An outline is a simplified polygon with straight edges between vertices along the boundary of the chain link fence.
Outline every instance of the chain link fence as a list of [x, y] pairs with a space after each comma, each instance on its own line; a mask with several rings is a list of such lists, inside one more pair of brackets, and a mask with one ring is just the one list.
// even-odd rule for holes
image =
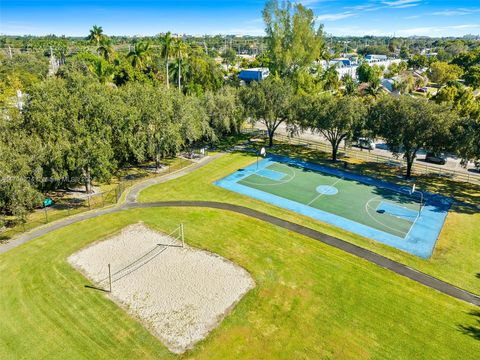
[[138, 177], [131, 179], [122, 178], [120, 182], [111, 189], [106, 191], [90, 194], [80, 194], [77, 196], [66, 197], [68, 196], [57, 197], [53, 206], [35, 210], [22, 218], [0, 215], [0, 243], [29, 230], [72, 215], [117, 204], [125, 191], [127, 189], [136, 183], [154, 176], [165, 175], [179, 170], [191, 164], [190, 160], [182, 158], [177, 158], [171, 164], [148, 176]]
[[[448, 178], [448, 179], [480, 185], [480, 174], [472, 171], [461, 172], [428, 165], [415, 162], [412, 169], [414, 174], [423, 175], [430, 175]], [[347, 157], [368, 162], [383, 164], [399, 168], [399, 172], [406, 167], [406, 161], [401, 158], [395, 158], [374, 154], [367, 150], [359, 150], [346, 147], [348, 148], [339, 148], [339, 156]], [[281, 134], [275, 134], [274, 139], [284, 143], [304, 146], [308, 148], [327, 153], [330, 153], [332, 149], [328, 143], [308, 141], [297, 137], [292, 137]], [[265, 133], [260, 130], [246, 130], [256, 135], [261, 135]]]

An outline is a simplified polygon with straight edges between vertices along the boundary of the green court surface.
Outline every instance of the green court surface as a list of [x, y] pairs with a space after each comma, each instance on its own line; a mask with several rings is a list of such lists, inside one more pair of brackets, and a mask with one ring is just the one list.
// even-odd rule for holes
[[411, 196], [380, 187], [363, 183], [359, 181], [319, 172], [291, 164], [274, 162], [263, 169], [258, 170], [238, 181], [239, 184], [290, 200], [358, 223], [390, 234], [405, 239], [418, 216], [420, 206], [418, 197]]

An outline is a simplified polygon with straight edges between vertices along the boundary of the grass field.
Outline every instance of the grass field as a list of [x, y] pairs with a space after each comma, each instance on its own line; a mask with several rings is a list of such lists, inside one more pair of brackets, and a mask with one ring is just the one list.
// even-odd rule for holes
[[[188, 244], [212, 251], [235, 262], [251, 273], [257, 285], [210, 336], [184, 357], [199, 359], [251, 358], [272, 359], [310, 358], [353, 359], [474, 359], [480, 351], [480, 342], [467, 332], [476, 329], [476, 308], [441, 294], [393, 273], [318, 242], [242, 215], [209, 209], [138, 209], [105, 216], [69, 226], [34, 240], [0, 256], [0, 359], [33, 358], [111, 358], [159, 358], [166, 359], [174, 357], [135, 320], [131, 318], [102, 293], [84, 287], [88, 282], [65, 261], [69, 255], [96, 240], [109, 236], [129, 224], [142, 220], [150, 227], [167, 232], [184, 221]], [[214, 172], [228, 164], [234, 165], [251, 159], [235, 155], [221, 159], [203, 172], [215, 177]], [[172, 192], [181, 180], [177, 180], [155, 190]]]
[[[221, 201], [250, 207], [343, 239], [372, 250], [383, 255], [480, 295], [480, 285], [478, 260], [480, 256], [480, 212], [475, 212], [455, 205], [448, 215], [433, 254], [429, 260], [425, 260], [390, 247], [345, 231], [337, 227], [332, 226], [251, 198], [228, 191], [213, 184], [213, 182], [255, 161], [255, 157], [239, 153], [226, 155], [198, 170], [177, 180], [157, 185], [147, 189], [140, 193], [139, 200], [143, 202], [174, 200], [204, 200]], [[465, 186], [461, 184], [457, 189], [464, 189], [468, 194], [457, 193], [459, 197], [471, 199], [479, 193], [479, 189], [472, 186]], [[436, 188], [450, 196], [452, 187], [439, 182], [428, 189], [432, 191]], [[419, 179], [419, 184], [425, 180]]]

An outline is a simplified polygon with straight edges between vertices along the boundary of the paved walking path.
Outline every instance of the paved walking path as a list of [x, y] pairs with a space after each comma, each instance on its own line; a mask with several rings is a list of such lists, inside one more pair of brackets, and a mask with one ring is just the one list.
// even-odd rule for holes
[[301, 225], [294, 223], [242, 206], [227, 203], [203, 201], [170, 201], [168, 202], [138, 203], [128, 204], [127, 208], [175, 207], [196, 207], [220, 209], [234, 212], [246, 215], [269, 223], [303, 235], [337, 248], [399, 274], [443, 293], [480, 307], [480, 297], [429, 275], [416, 270], [378, 254], [353, 244], [317, 231]]
[[443, 293], [480, 307], [480, 296], [476, 295], [436, 278], [378, 254], [353, 244], [298, 224], [290, 222], [268, 214], [242, 206], [227, 203], [204, 201], [177, 201], [142, 203], [137, 203], [137, 198], [140, 191], [150, 186], [177, 178], [191, 172], [221, 156], [219, 154], [174, 173], [151, 179], [136, 185], [127, 193], [125, 202], [117, 206], [104, 209], [98, 211], [85, 213], [58, 221], [46, 227], [39, 228], [21, 236], [0, 247], [0, 254], [5, 252], [26, 242], [60, 228], [88, 219], [125, 210], [138, 208], [173, 207], [191, 207], [210, 208], [236, 212], [286, 229], [311, 238], [344, 251], [401, 275]]
[[161, 174], [157, 177], [148, 179], [140, 182], [134, 185], [126, 191], [125, 201], [114, 206], [82, 213], [65, 218], [56, 221], [34, 229], [10, 240], [6, 243], [0, 245], [0, 254], [7, 252], [16, 247], [24, 243], [46, 234], [50, 232], [78, 222], [100, 216], [121, 211], [126, 205], [137, 201], [138, 194], [144, 189], [150, 186], [172, 180], [194, 171], [223, 155], [223, 153], [219, 153], [212, 156], [208, 156], [193, 164], [174, 172], [167, 174]]

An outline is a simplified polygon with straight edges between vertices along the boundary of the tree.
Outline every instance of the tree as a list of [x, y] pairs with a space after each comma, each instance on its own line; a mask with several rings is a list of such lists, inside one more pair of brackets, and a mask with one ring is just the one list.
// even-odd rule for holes
[[230, 48], [227, 48], [221, 55], [225, 64], [227, 65], [227, 70], [229, 66], [234, 65], [237, 59], [237, 54], [234, 49]]
[[473, 161], [479, 169], [480, 167], [480, 118], [470, 118], [466, 117], [458, 121], [453, 131], [454, 135], [453, 136], [455, 144], [455, 149], [457, 154], [462, 160], [462, 164], [466, 167], [469, 161]]
[[428, 59], [425, 57], [427, 56], [416, 54], [418, 55], [414, 55], [411, 59], [409, 59], [407, 63], [409, 68], [413, 68], [415, 70], [421, 69], [427, 67], [428, 65]]
[[480, 88], [480, 65], [474, 65], [476, 66], [472, 66], [469, 68], [464, 76], [465, 82], [465, 84], [474, 88]]
[[351, 96], [337, 97], [339, 96], [318, 96], [312, 99], [306, 99], [310, 105], [302, 106], [302, 128], [309, 129], [322, 135], [330, 142], [332, 149], [332, 161], [337, 161], [338, 151], [341, 141], [351, 139], [354, 133], [359, 131], [362, 127], [367, 114], [367, 109], [363, 102], [359, 98]]
[[400, 94], [409, 93], [413, 91], [415, 86], [415, 80], [411, 74], [407, 72], [405, 73], [400, 75], [394, 82], [394, 86], [395, 90], [399, 92]]
[[181, 141], [180, 145], [188, 147], [194, 145], [198, 140], [214, 141], [216, 138], [214, 133], [209, 125], [209, 118], [205, 110], [204, 104], [198, 96], [186, 95], [182, 97], [174, 97], [174, 104], [175, 122], [179, 124], [180, 130]]
[[382, 92], [382, 87], [379, 78], [374, 78], [370, 84], [364, 90], [364, 94], [373, 97], [375, 100]]
[[433, 63], [428, 71], [428, 76], [431, 81], [438, 84], [443, 85], [450, 81], [456, 80], [462, 76], [463, 72], [461, 68], [457, 65], [451, 65], [445, 62], [438, 61]]
[[372, 129], [375, 134], [381, 136], [385, 141], [389, 148], [394, 154], [398, 155], [402, 154], [407, 163], [406, 178], [410, 179], [413, 164], [417, 153], [420, 149], [436, 152], [444, 150], [451, 146], [451, 127], [456, 120], [455, 114], [446, 106], [436, 104], [425, 99], [415, 98], [408, 96], [401, 96], [397, 97], [384, 97], [374, 105], [370, 113], [368, 127]]
[[137, 69], [141, 69], [144, 68], [146, 62], [150, 59], [151, 53], [150, 48], [150, 44], [147, 42], [141, 42], [137, 44], [136, 44], [132, 50], [127, 54], [127, 58], [130, 58], [132, 66]]
[[358, 85], [356, 81], [354, 80], [353, 79], [351, 75], [347, 74], [346, 74], [342, 77], [342, 81], [343, 83], [345, 88], [344, 93], [345, 91], [345, 95], [356, 95], [358, 92]]
[[383, 72], [383, 70], [379, 67], [375, 65], [372, 66], [365, 62], [364, 62], [359, 66], [358, 66], [356, 70], [357, 76], [359, 81], [365, 83], [370, 83], [370, 84], [378, 82]]
[[[40, 205], [42, 200], [41, 193], [34, 187], [38, 177], [41, 177], [41, 151], [36, 141], [36, 137], [28, 133], [23, 126], [21, 117], [18, 111], [14, 114], [10, 113], [7, 121], [5, 117], [0, 118], [0, 215], [5, 215], [14, 216], [17, 220], [24, 221], [27, 213]], [[0, 228], [4, 225], [0, 216]]]
[[324, 88], [326, 90], [330, 90], [335, 91], [339, 89], [341, 83], [339, 79], [337, 71], [335, 66], [330, 66], [330, 67], [326, 69], [322, 75], [322, 79]]
[[451, 64], [457, 65], [461, 67], [466, 73], [470, 67], [480, 64], [480, 49], [476, 49], [471, 51], [458, 54], [451, 62]]
[[314, 60], [318, 60], [322, 58], [325, 46], [322, 25], [315, 29], [315, 18], [312, 10], [306, 8], [300, 4], [295, 4], [293, 7], [289, 0], [285, 1], [280, 5], [278, 0], [269, 0], [266, 4], [262, 13], [266, 28], [266, 39], [268, 51], [270, 69], [272, 72], [282, 76], [290, 76], [298, 71], [311, 66]]
[[[70, 78], [68, 83], [60, 79], [54, 79], [41, 83], [31, 91], [26, 107], [24, 128], [34, 136], [38, 137], [37, 144], [41, 144], [44, 149], [44, 158], [42, 166], [45, 176], [55, 179], [76, 179], [84, 184], [87, 193], [92, 192], [92, 180], [108, 180], [115, 166], [110, 138], [111, 128], [110, 124], [113, 118], [108, 99], [109, 93], [104, 85], [92, 81], [89, 77], [78, 76]], [[58, 182], [68, 185], [68, 180], [59, 180]]]
[[373, 54], [378, 54], [387, 55], [391, 52], [389, 48], [387, 46], [383, 45], [371, 45], [373, 46], [368, 46], [361, 48], [358, 50], [358, 54], [362, 55]]
[[179, 38], [174, 41], [173, 51], [177, 60], [177, 74], [178, 88], [180, 92], [181, 90], [181, 85], [182, 67], [182, 63], [183, 61], [187, 56], [188, 45], [180, 39]]
[[410, 57], [410, 55], [407, 47], [403, 46], [402, 46], [400, 51], [400, 55], [399, 53], [401, 59], [406, 60]]
[[263, 123], [266, 127], [268, 131], [269, 143], [270, 148], [273, 144], [273, 139], [275, 132], [280, 124], [285, 123], [291, 126], [296, 118], [295, 111], [294, 92], [292, 86], [286, 81], [274, 76], [272, 76], [261, 82], [252, 82], [249, 86], [244, 88], [240, 93], [242, 102], [244, 106], [246, 115], [250, 117], [252, 122], [258, 121]]
[[104, 38], [103, 28], [101, 26], [93, 25], [93, 26], [87, 39], [88, 40], [98, 46], [103, 38]]
[[161, 38], [162, 48], [162, 56], [164, 57], [166, 65], [166, 83], [168, 89], [169, 87], [169, 62], [174, 42], [170, 32], [168, 32]]
[[221, 88], [224, 84], [223, 71], [213, 59], [209, 57], [202, 51], [197, 49], [192, 51], [189, 55], [188, 63], [185, 63], [183, 74], [185, 92], [189, 94], [194, 94], [201, 95], [206, 91], [215, 91]]
[[112, 81], [114, 76], [114, 70], [112, 66], [108, 64], [104, 59], [98, 58], [96, 62], [92, 65], [90, 65], [89, 69], [98, 79], [100, 83], [105, 84], [111, 84]]
[[48, 59], [41, 54], [37, 53], [28, 53], [24, 54], [14, 54], [12, 58], [2, 59], [0, 69], [0, 82], [3, 82], [5, 87], [9, 82], [12, 86], [14, 82], [17, 87], [15, 90], [20, 89], [23, 91], [27, 91], [33, 85], [45, 79], [48, 73]]
[[113, 48], [111, 39], [107, 38], [108, 37], [103, 37], [100, 41], [97, 51], [100, 56], [107, 61], [110, 62], [112, 61], [115, 55], [114, 49]]
[[243, 116], [242, 105], [238, 96], [238, 91], [232, 87], [225, 87], [216, 92], [212, 92], [210, 91], [205, 94], [205, 107], [210, 125], [217, 137], [220, 137], [232, 133], [239, 133], [243, 120]]

